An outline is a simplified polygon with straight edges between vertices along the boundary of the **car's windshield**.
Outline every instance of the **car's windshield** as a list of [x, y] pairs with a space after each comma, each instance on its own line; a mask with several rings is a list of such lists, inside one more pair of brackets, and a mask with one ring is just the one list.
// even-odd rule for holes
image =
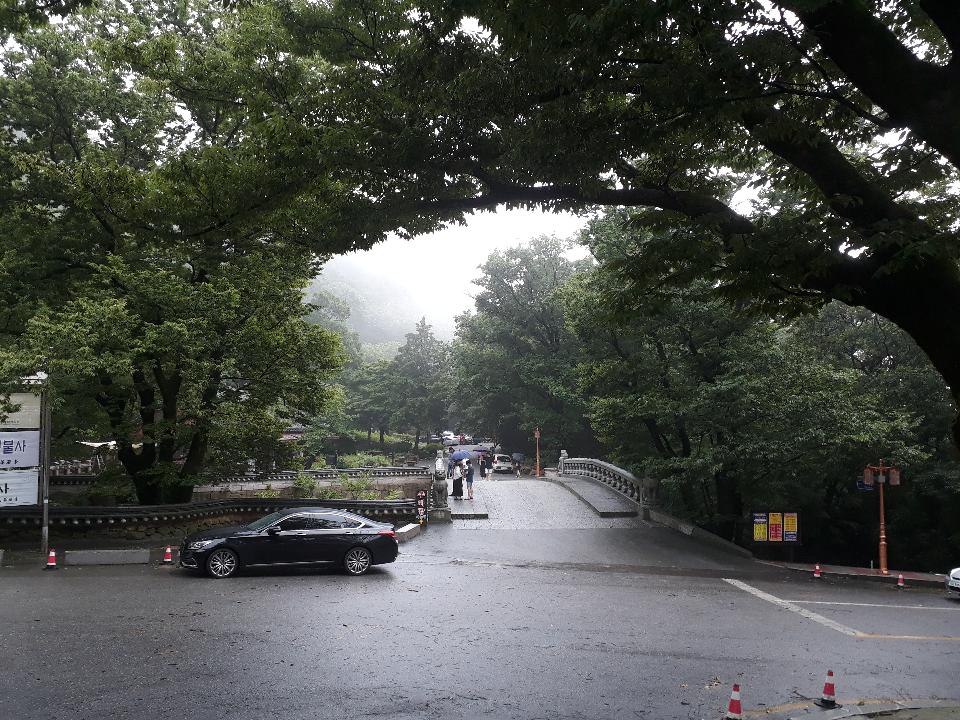
[[255, 521], [246, 526], [249, 530], [261, 530], [283, 518], [288, 513], [285, 511], [277, 511]]

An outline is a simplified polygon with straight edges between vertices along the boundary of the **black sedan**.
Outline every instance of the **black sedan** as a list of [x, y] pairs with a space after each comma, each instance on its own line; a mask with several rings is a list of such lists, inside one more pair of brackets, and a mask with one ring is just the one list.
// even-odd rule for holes
[[180, 550], [180, 565], [186, 568], [203, 570], [213, 578], [228, 578], [244, 567], [284, 566], [340, 565], [351, 575], [363, 575], [372, 565], [394, 562], [399, 552], [398, 542], [392, 526], [344, 511], [318, 507], [288, 509], [272, 513], [248, 525], [212, 529], [192, 534], [183, 541]]

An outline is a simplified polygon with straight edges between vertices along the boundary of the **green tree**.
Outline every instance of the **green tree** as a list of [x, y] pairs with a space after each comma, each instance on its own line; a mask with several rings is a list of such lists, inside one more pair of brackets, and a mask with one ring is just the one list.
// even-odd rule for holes
[[[699, 282], [686, 288], [637, 286], [631, 268], [619, 261], [632, 256], [648, 231], [630, 231], [615, 217], [593, 223], [585, 235], [598, 262], [597, 268], [573, 277], [563, 289], [568, 324], [583, 343], [578, 371], [591, 422], [613, 458], [662, 483], [664, 504], [734, 540], [744, 539], [742, 521], [750, 508], [797, 507], [804, 513], [808, 549], [860, 564], [870, 557], [874, 505], [865, 506], [853, 483], [865, 464], [883, 456], [906, 467], [912, 481], [896, 519], [904, 543], [898, 552], [905, 558], [944, 562], [943, 539], [950, 536], [943, 512], [960, 502], [956, 480], [957, 468], [947, 436], [952, 409], [948, 394], [926, 357], [902, 331], [871, 313], [832, 303], [816, 315], [790, 321], [765, 319], [745, 304], [731, 305], [709, 283]], [[942, 529], [939, 542], [931, 542], [934, 527]]]
[[960, 318], [946, 309], [960, 305], [955, 183], [960, 157], [960, 96], [955, 92], [960, 10], [952, 3], [924, 0], [888, 3], [847, 0], [785, 0], [774, 2], [663, 3], [654, 0], [530, 3], [429, 0], [399, 3], [391, 1], [295, 5], [289, 24], [304, 54], [322, 52], [340, 67], [339, 97], [365, 98], [341, 123], [363, 138], [351, 157], [379, 210], [407, 232], [501, 204], [577, 209], [596, 205], [638, 207], [636, 221], [660, 227], [629, 261], [638, 276], [685, 286], [693, 277], [707, 277], [731, 297], [753, 297], [772, 310], [792, 310], [836, 299], [888, 317], [912, 336], [960, 399]]
[[440, 431], [442, 425], [446, 422], [452, 383], [449, 346], [435, 337], [424, 317], [417, 324], [414, 332], [406, 334], [406, 340], [390, 364], [390, 372], [396, 384], [396, 411], [398, 420], [414, 430], [414, 449], [418, 449], [422, 430]]
[[[244, 91], [244, 80], [275, 75], [288, 62], [260, 29], [255, 10], [237, 17], [200, 2], [168, 8], [150, 2], [110, 3], [72, 15], [65, 22], [26, 30], [0, 54], [0, 102], [5, 120], [0, 136], [0, 178], [5, 189], [0, 204], [0, 288], [3, 379], [46, 369], [61, 403], [91, 415], [67, 407], [62, 415], [77, 423], [73, 437], [106, 429], [145, 504], [182, 498], [203, 468], [215, 441], [220, 455], [237, 438], [222, 429], [244, 425], [244, 437], [275, 443], [278, 423], [319, 412], [327, 395], [327, 378], [343, 361], [336, 337], [303, 321], [302, 291], [316, 270], [314, 249], [303, 241], [315, 206], [292, 203], [288, 170], [260, 151], [267, 136], [255, 98]], [[139, 71], [143, 64], [165, 68], [162, 82]], [[301, 83], [293, 77], [272, 89], [282, 93]]]
[[391, 364], [387, 361], [379, 361], [362, 365], [351, 375], [347, 385], [348, 409], [360, 427], [366, 429], [369, 441], [374, 429], [378, 430], [380, 444], [383, 445], [385, 433], [393, 426], [398, 404], [397, 399], [396, 380], [391, 370]]
[[529, 448], [534, 428], [540, 425], [544, 434], [543, 451], [552, 455], [562, 449], [587, 453], [597, 448], [592, 431], [586, 419], [582, 399], [576, 390], [574, 368], [579, 348], [573, 335], [567, 329], [557, 293], [565, 281], [590, 264], [589, 260], [573, 261], [565, 257], [572, 245], [544, 235], [523, 246], [492, 254], [482, 267], [475, 314], [459, 318], [455, 355], [458, 372], [457, 392], [465, 419], [507, 445]]

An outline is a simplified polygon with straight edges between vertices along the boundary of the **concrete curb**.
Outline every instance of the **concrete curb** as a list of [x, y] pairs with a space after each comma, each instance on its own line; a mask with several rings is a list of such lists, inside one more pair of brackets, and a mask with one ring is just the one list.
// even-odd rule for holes
[[[953, 700], [918, 700], [905, 702], [893, 701], [882, 703], [858, 705], [854, 704], [831, 710], [824, 710], [815, 706], [808, 708], [809, 712], [790, 715], [786, 720], [809, 720], [810, 717], [814, 716], [821, 720], [838, 720], [851, 717], [873, 717], [886, 714], [900, 710], [912, 710], [936, 708], [960, 711], [960, 704]], [[843, 704], [843, 698], [838, 700]]]
[[422, 527], [419, 523], [410, 523], [396, 530], [396, 536], [398, 541], [402, 543], [412, 539], [420, 534]]
[[150, 549], [142, 549], [100, 550], [69, 550], [64, 552], [64, 565], [70, 566], [83, 565], [111, 565], [150, 564]]
[[[895, 587], [897, 583], [897, 572], [886, 576], [878, 575], [863, 575], [852, 573], [839, 572], [827, 569], [821, 566], [821, 574], [825, 577], [842, 578], [846, 579], [887, 585]], [[936, 579], [918, 578], [905, 579], [905, 590], [911, 587], [944, 588], [945, 578]], [[806, 568], [770, 561], [758, 560], [760, 563], [812, 577], [812, 568]]]
[[713, 545], [719, 548], [747, 558], [754, 558], [751, 551], [692, 524], [653, 508], [642, 508], [643, 518], [648, 519], [659, 524], [669, 527], [682, 533]]

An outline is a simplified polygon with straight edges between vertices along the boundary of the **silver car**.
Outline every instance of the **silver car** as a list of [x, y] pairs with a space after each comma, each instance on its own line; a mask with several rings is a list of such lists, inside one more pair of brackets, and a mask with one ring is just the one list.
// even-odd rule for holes
[[960, 596], [960, 567], [958, 567], [949, 572], [946, 578], [946, 591], [949, 597]]

